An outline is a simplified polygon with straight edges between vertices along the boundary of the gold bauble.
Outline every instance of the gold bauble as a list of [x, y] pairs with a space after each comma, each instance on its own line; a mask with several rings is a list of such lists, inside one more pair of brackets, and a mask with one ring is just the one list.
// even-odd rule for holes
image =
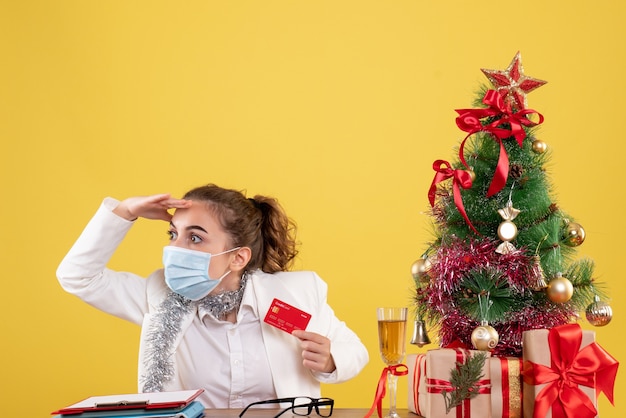
[[499, 336], [497, 331], [491, 326], [487, 324], [482, 324], [473, 330], [471, 337], [471, 341], [473, 346], [478, 350], [485, 351], [489, 351], [495, 348], [499, 341]]
[[427, 257], [422, 257], [414, 262], [411, 267], [411, 274], [415, 280], [428, 280], [427, 273], [431, 267], [431, 263]]
[[534, 153], [540, 154], [544, 153], [547, 149], [547, 145], [544, 141], [537, 139], [535, 139], [532, 143], [532, 149]]
[[587, 307], [585, 312], [586, 318], [590, 324], [598, 327], [607, 325], [611, 321], [612, 317], [612, 308], [608, 303], [601, 301], [599, 297], [595, 296], [594, 302]]
[[476, 173], [471, 169], [465, 171], [470, 175], [470, 180], [471, 178], [472, 183], [475, 182], [476, 178]]
[[584, 242], [586, 235], [583, 227], [579, 224], [575, 222], [568, 222], [568, 223], [563, 234], [562, 241], [567, 245], [571, 247], [575, 247], [580, 245]]
[[518, 230], [515, 224], [509, 220], [504, 220], [499, 226], [497, 232], [499, 238], [503, 241], [512, 241], [517, 236]]
[[557, 275], [557, 277], [553, 278], [548, 284], [546, 291], [548, 297], [552, 302], [559, 303], [564, 303], [570, 300], [573, 295], [573, 285], [567, 278]]

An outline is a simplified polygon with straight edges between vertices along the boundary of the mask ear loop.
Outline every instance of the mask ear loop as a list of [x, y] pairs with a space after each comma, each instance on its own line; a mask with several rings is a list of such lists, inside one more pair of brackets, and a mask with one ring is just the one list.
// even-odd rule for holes
[[212, 280], [219, 281], [221, 282], [226, 276], [232, 272], [232, 270], [227, 270], [229, 271], [226, 271], [223, 275], [216, 279], [210, 279]]
[[239, 246], [240, 247], [235, 247], [229, 250], [224, 251], [219, 253], [213, 254], [211, 254], [212, 257], [217, 256], [231, 252], [243, 248]]
[[[238, 246], [240, 247], [235, 247], [229, 250], [214, 254], [211, 255], [211, 257], [222, 255], [228, 253], [241, 249], [242, 247]], [[232, 272], [232, 270], [228, 269], [230, 270], [226, 271], [223, 275], [216, 279], [211, 278], [208, 272], [207, 270], [207, 276], [212, 280], [220, 281], [221, 282], [226, 276]]]

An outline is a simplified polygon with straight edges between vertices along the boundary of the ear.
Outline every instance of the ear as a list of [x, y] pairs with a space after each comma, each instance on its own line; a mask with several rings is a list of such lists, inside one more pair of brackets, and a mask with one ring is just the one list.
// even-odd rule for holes
[[235, 272], [239, 272], [244, 270], [250, 260], [251, 256], [251, 249], [248, 247], [242, 247], [236, 251], [234, 256], [230, 264], [231, 271]]

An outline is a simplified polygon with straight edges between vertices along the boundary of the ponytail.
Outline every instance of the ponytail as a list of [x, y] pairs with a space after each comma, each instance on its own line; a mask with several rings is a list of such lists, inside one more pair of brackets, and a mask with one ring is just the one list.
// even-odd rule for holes
[[276, 199], [264, 196], [256, 195], [252, 200], [253, 206], [259, 210], [262, 216], [261, 227], [261, 233], [263, 244], [263, 257], [261, 267], [263, 271], [271, 273], [275, 272], [288, 270], [292, 265], [294, 259], [297, 254], [297, 243], [295, 239], [296, 225], [287, 215]]

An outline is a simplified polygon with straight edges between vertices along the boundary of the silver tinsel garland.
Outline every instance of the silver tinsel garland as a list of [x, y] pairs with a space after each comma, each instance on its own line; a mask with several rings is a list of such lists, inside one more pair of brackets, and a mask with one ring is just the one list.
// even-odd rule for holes
[[225, 315], [239, 308], [248, 279], [247, 271], [242, 276], [239, 289], [234, 291], [227, 291], [214, 295], [209, 295], [199, 301], [198, 304], [212, 314], [216, 319], [223, 319]]
[[165, 383], [174, 378], [174, 364], [172, 360], [172, 348], [181, 330], [181, 324], [184, 317], [189, 314], [194, 307], [201, 306], [215, 317], [221, 319], [228, 313], [238, 308], [242, 300], [248, 277], [247, 273], [243, 273], [239, 290], [222, 292], [216, 295], [209, 295], [199, 301], [194, 302], [174, 292], [170, 291], [166, 297], [158, 307], [151, 327], [147, 334], [146, 343], [145, 373], [139, 378], [142, 385], [142, 393], [163, 391]]
[[174, 377], [174, 365], [171, 359], [171, 349], [180, 331], [181, 324], [182, 320], [191, 310], [193, 303], [192, 301], [174, 292], [170, 291], [159, 307], [152, 322], [152, 326], [147, 335], [147, 345], [145, 363], [145, 374], [141, 376], [142, 392], [158, 392], [162, 390], [165, 383]]

